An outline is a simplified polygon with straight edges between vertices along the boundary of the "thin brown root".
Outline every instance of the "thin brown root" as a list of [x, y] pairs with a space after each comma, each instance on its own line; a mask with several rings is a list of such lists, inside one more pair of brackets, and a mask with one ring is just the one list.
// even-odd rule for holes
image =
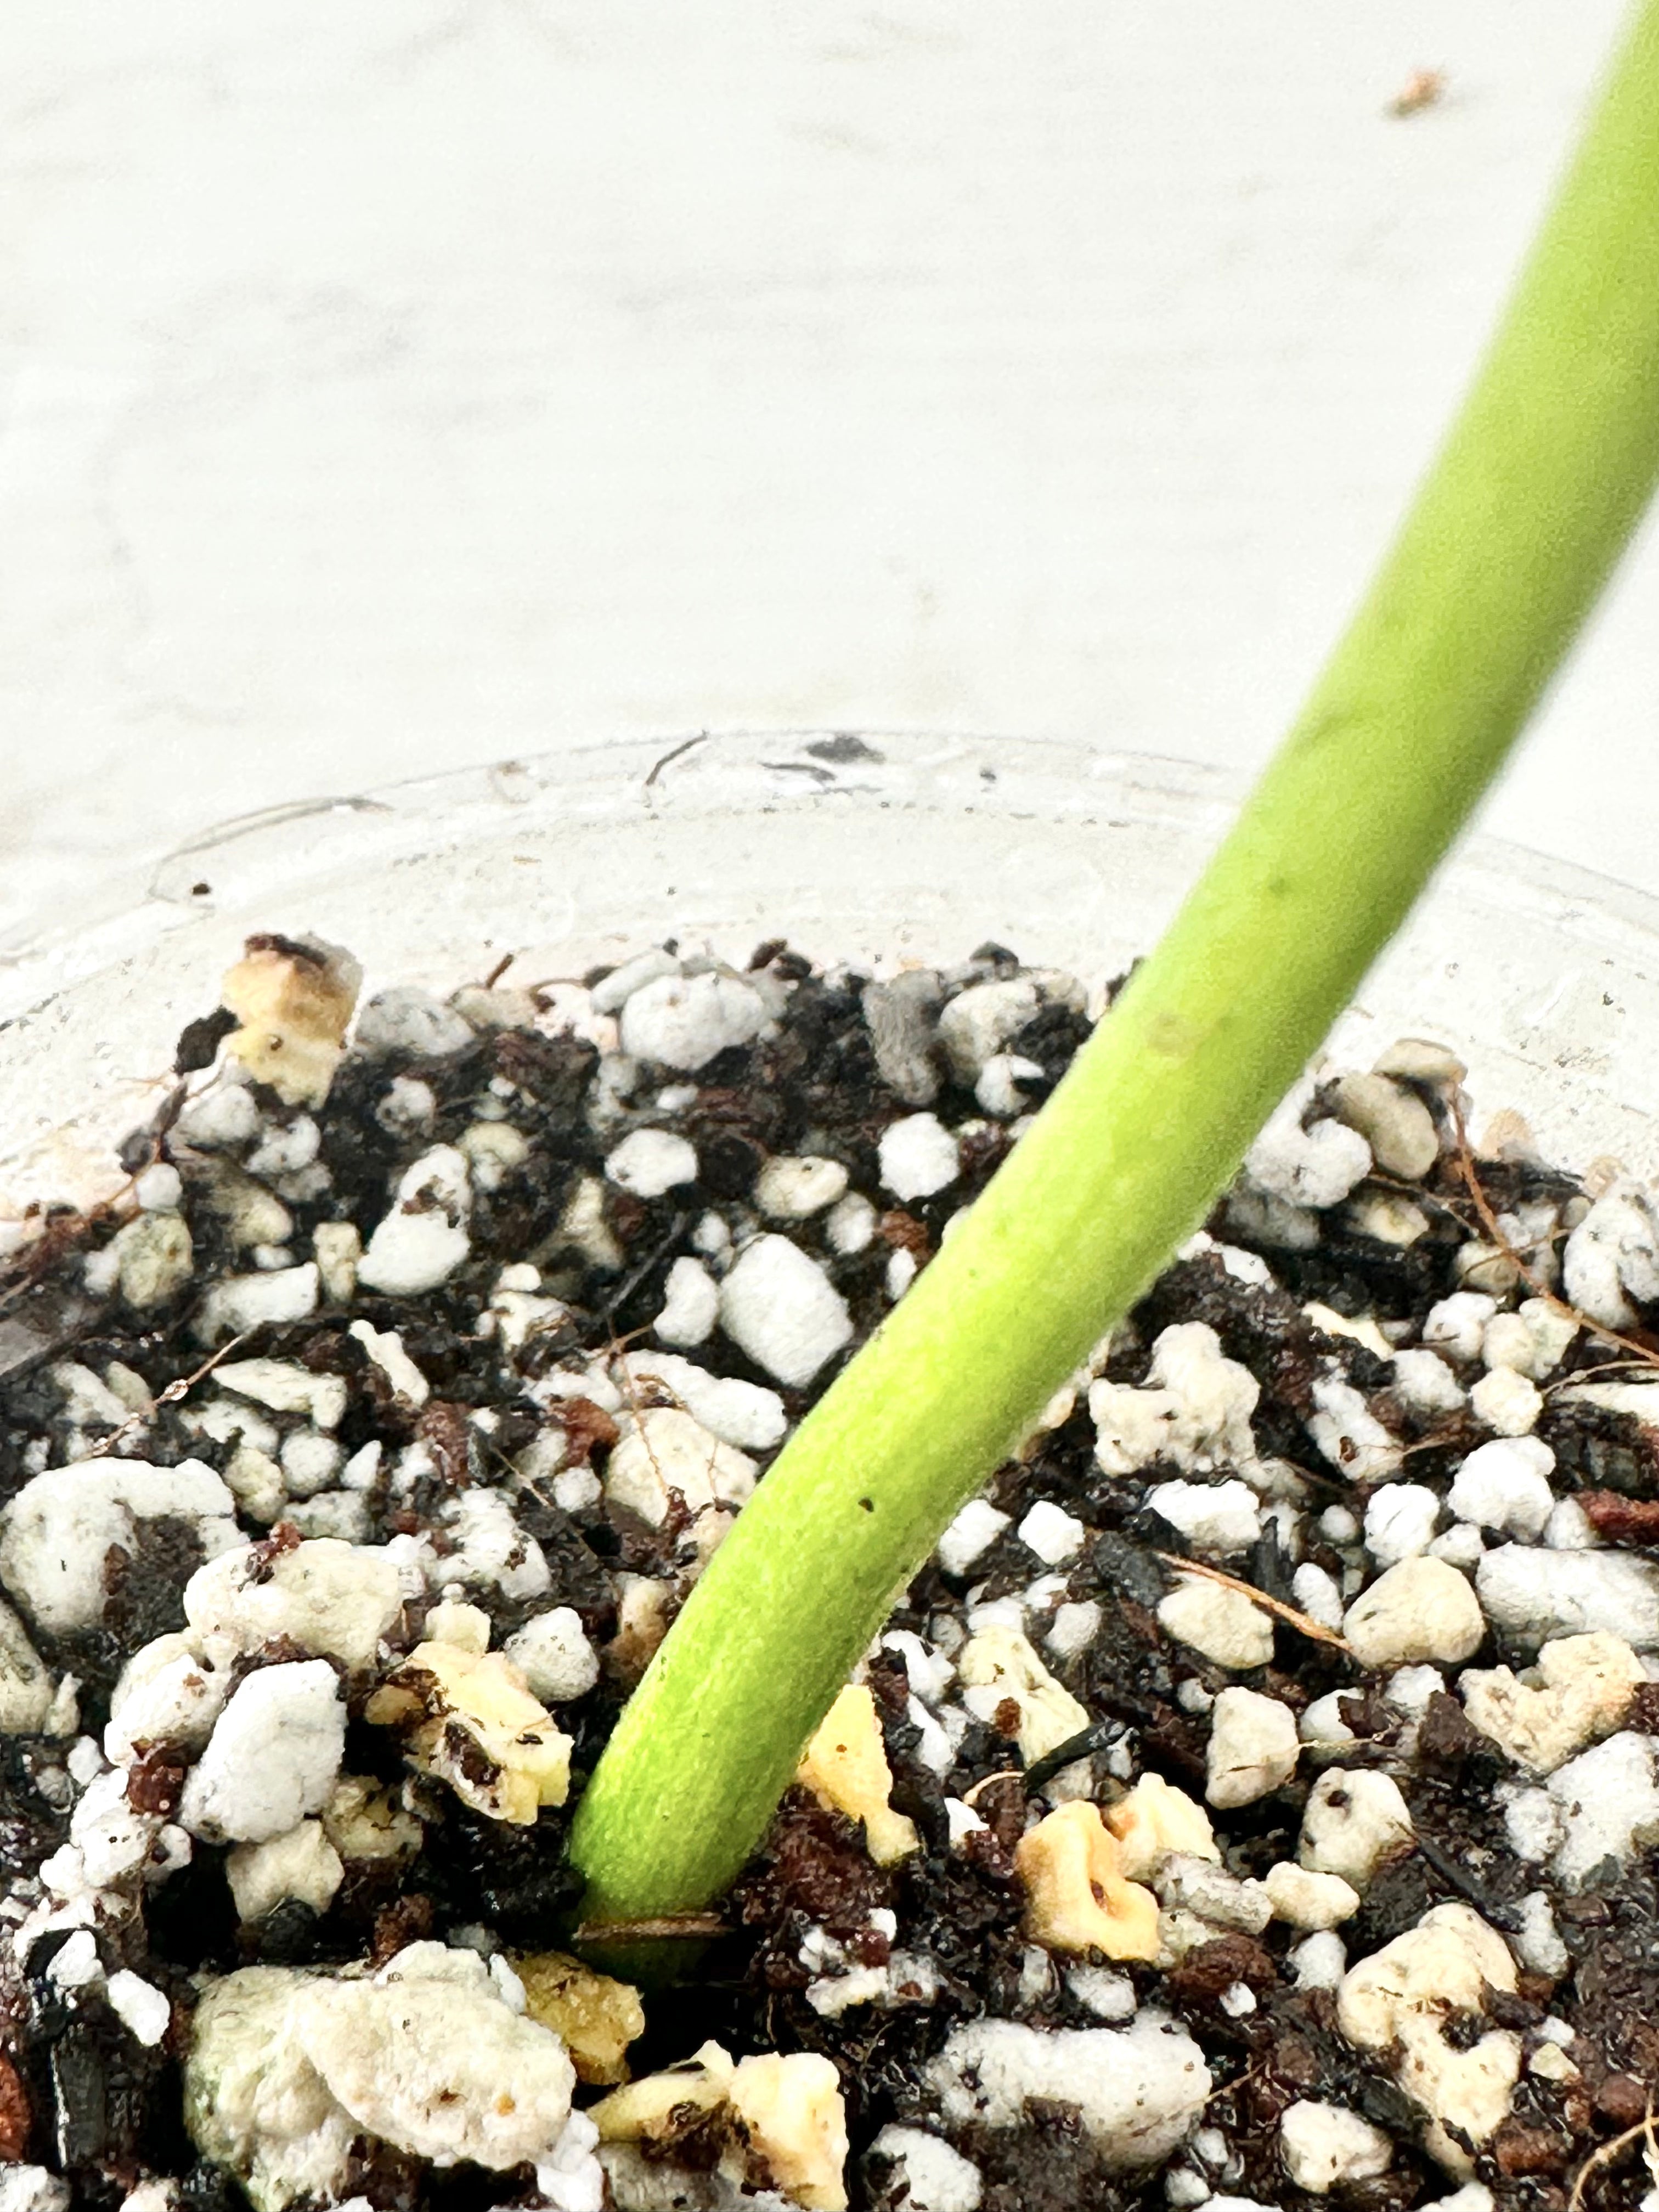
[[718, 1913], [704, 1912], [580, 1924], [574, 1932], [574, 1940], [579, 1946], [596, 1944], [659, 1941], [714, 1939], [729, 1932], [729, 1925]]
[[118, 1443], [154, 1416], [162, 1406], [181, 1401], [193, 1387], [216, 1368], [254, 1332], [244, 1330], [232, 1338], [190, 1375], [168, 1383], [152, 1401], [148, 1411], [133, 1414], [88, 1451], [88, 1459], [107, 1455]]
[[1613, 1345], [1631, 1354], [1633, 1360], [1648, 1367], [1659, 1366], [1659, 1352], [1596, 1322], [1553, 1291], [1504, 1235], [1479, 1179], [1460, 1103], [1454, 1096], [1449, 1103], [1461, 1172], [1486, 1237], [1503, 1256], [1510, 1260], [1533, 1293], [1595, 1340]]
[[980, 1793], [996, 1784], [1010, 1780], [1018, 1781], [1024, 1786], [1024, 1776], [1022, 1770], [1000, 1770], [982, 1778], [963, 1793], [961, 1802], [972, 1807]]
[[1586, 2186], [1597, 2172], [1612, 2164], [1626, 2150], [1644, 2137], [1651, 2137], [1652, 2122], [1652, 2107], [1651, 2103], [1644, 2119], [1601, 2145], [1590, 2154], [1578, 2171], [1569, 2203], [1568, 2212], [1582, 2212]]
[[1340, 1634], [1328, 1628], [1304, 1612], [1222, 1570], [1176, 1555], [1158, 1552], [1154, 1554], [1163, 1564], [1235, 1590], [1312, 1640], [1327, 1644], [1352, 1657], [1352, 1647]]

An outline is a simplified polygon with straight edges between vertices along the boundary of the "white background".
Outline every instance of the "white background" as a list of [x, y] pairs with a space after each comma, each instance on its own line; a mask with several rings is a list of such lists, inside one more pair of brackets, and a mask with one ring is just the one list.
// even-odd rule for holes
[[[1621, 15], [1613, 0], [886, 0], [884, 5], [674, 0], [9, 0], [0, 14], [0, 939], [128, 857], [253, 808], [616, 732], [825, 723], [1051, 732], [1253, 766], [1285, 723], [1368, 572], [1468, 372]], [[1650, 532], [1489, 811], [1488, 826], [1658, 889], [1659, 545]], [[1383, 111], [1413, 69], [1444, 69], [1446, 99], [1407, 122]]]

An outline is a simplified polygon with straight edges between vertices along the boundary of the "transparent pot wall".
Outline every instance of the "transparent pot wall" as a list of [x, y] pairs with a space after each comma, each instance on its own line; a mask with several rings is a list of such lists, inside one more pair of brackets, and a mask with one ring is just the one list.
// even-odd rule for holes
[[[1148, 948], [1230, 819], [1235, 795], [1228, 778], [1189, 764], [1034, 741], [797, 732], [608, 745], [477, 769], [231, 824], [0, 957], [0, 1213], [41, 1195], [86, 1200], [110, 1188], [108, 1143], [151, 1109], [183, 1024], [213, 1006], [218, 977], [251, 930], [313, 933], [349, 946], [366, 967], [366, 990], [398, 979], [446, 987], [479, 979], [511, 951], [514, 982], [570, 975], [665, 936], [703, 942], [740, 963], [763, 937], [782, 936], [817, 959], [957, 959], [988, 938], [1102, 982]], [[1478, 1114], [1518, 1107], [1553, 1156], [1574, 1164], [1611, 1152], [1640, 1173], [1659, 1172], [1654, 1073], [1659, 1067], [1659, 905], [1626, 888], [1495, 842], [1474, 840], [1447, 871], [1339, 1028], [1336, 1049], [1363, 1065], [1397, 1034], [1429, 1034], [1455, 1044], [1470, 1064]]]

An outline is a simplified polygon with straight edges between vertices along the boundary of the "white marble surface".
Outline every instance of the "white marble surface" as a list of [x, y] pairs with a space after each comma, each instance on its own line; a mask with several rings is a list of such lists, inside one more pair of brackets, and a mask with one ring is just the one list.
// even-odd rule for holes
[[[1285, 723], [1370, 565], [1470, 367], [1621, 11], [1613, 0], [1038, 0], [1028, 6], [782, 0], [402, 0], [392, 9], [290, 0], [10, 0], [0, 15], [0, 128], [9, 253], [0, 319], [0, 936], [76, 896], [114, 859], [268, 804], [615, 732], [833, 722], [1065, 733], [1252, 766]], [[1489, 811], [1492, 827], [1657, 888], [1658, 547], [1649, 533]], [[1407, 123], [1382, 109], [1421, 64], [1448, 71], [1448, 97]]]

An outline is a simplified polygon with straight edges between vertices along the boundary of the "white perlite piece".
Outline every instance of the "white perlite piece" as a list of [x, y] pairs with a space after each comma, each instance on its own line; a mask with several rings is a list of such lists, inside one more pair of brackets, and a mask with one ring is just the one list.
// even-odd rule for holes
[[1476, 1567], [1475, 1583], [1481, 1606], [1495, 1629], [1528, 1644], [1600, 1630], [1618, 1637], [1638, 1651], [1659, 1650], [1659, 1566], [1642, 1557], [1608, 1550], [1543, 1550], [1509, 1544], [1486, 1553]]
[[1297, 1990], [1323, 1989], [1334, 1990], [1340, 1985], [1346, 1970], [1346, 1953], [1341, 1939], [1332, 1930], [1320, 1930], [1310, 1935], [1287, 1954]]
[[618, 1012], [631, 995], [644, 986], [666, 977], [677, 977], [682, 973], [679, 959], [662, 947], [653, 947], [624, 961], [594, 985], [589, 996], [592, 1012], [605, 1016]]
[[623, 1403], [648, 1402], [663, 1393], [683, 1407], [723, 1442], [749, 1451], [769, 1449], [781, 1441], [788, 1425], [781, 1399], [775, 1391], [738, 1378], [717, 1377], [678, 1354], [636, 1352], [622, 1355], [611, 1370], [622, 1390]]
[[508, 1601], [534, 1600], [550, 1589], [551, 1573], [539, 1543], [520, 1528], [507, 1498], [501, 1492], [473, 1487], [463, 1492], [440, 1508], [440, 1518], [450, 1532], [452, 1548], [434, 1567], [440, 1585], [451, 1580], [494, 1586]]
[[128, 1662], [112, 1693], [109, 1720], [102, 1737], [106, 1757], [117, 1765], [131, 1765], [145, 1747], [160, 1743], [192, 1751], [206, 1742], [229, 1689], [229, 1676], [208, 1668], [189, 1638], [169, 1633], [141, 1648]]
[[0, 1735], [35, 1734], [43, 1727], [52, 1705], [54, 1692], [52, 1679], [34, 1650], [22, 1621], [10, 1607], [0, 1602]]
[[1361, 1900], [1358, 1891], [1349, 1881], [1334, 1874], [1318, 1872], [1283, 1860], [1272, 1866], [1262, 1881], [1272, 1905], [1273, 1916], [1293, 1928], [1321, 1931], [1337, 1926], [1358, 1911]]
[[1403, 1481], [1387, 1483], [1375, 1492], [1366, 1504], [1364, 1526], [1365, 1547], [1382, 1567], [1389, 1567], [1426, 1552], [1432, 1540], [1441, 1505], [1437, 1493], [1423, 1486]]
[[639, 1128], [630, 1133], [605, 1159], [606, 1179], [635, 1195], [647, 1200], [659, 1197], [677, 1186], [696, 1182], [699, 1164], [695, 1148], [687, 1139], [661, 1129]]
[[1281, 1702], [1243, 1687], [1228, 1686], [1220, 1692], [1212, 1708], [1212, 1729], [1206, 1756], [1206, 1801], [1221, 1810], [1251, 1803], [1288, 1782], [1295, 1772], [1300, 1751], [1295, 1715]]
[[[347, 1333], [363, 1347], [369, 1359], [382, 1371], [398, 1396], [416, 1410], [426, 1404], [431, 1391], [427, 1377], [405, 1352], [400, 1333], [395, 1330], [379, 1331], [364, 1318], [352, 1322]], [[332, 1426], [332, 1423], [319, 1423], [322, 1426]]]
[[172, 2023], [172, 2005], [164, 1992], [131, 1970], [123, 1968], [110, 1974], [105, 1988], [109, 2003], [137, 2041], [149, 2049], [160, 2044]]
[[1260, 1386], [1247, 1368], [1224, 1357], [1217, 1334], [1204, 1323], [1181, 1323], [1165, 1328], [1156, 1340], [1146, 1384], [1138, 1389], [1099, 1380], [1089, 1392], [1089, 1409], [1097, 1430], [1096, 1455], [1103, 1470], [1111, 1474], [1131, 1474], [1157, 1458], [1168, 1458], [1188, 1474], [1254, 1462], [1256, 1455], [1249, 1423], [1260, 1395]]
[[1343, 1378], [1340, 1370], [1333, 1370], [1315, 1382], [1312, 1391], [1315, 1410], [1307, 1417], [1307, 1428], [1325, 1458], [1351, 1482], [1376, 1481], [1396, 1472], [1402, 1458], [1400, 1443], [1371, 1412], [1363, 1394]]
[[225, 1705], [201, 1759], [188, 1775], [178, 1816], [181, 1826], [208, 1841], [261, 1841], [283, 1834], [322, 1808], [331, 1794], [343, 1757], [346, 1715], [335, 1670], [321, 1659], [271, 1666], [246, 1677]]
[[295, 2197], [308, 2194], [338, 2200], [354, 2140], [364, 2134], [445, 2168], [466, 2160], [497, 2171], [553, 2158], [568, 2116], [574, 2071], [558, 2037], [510, 2008], [477, 1954], [424, 1942], [407, 1947], [371, 1979], [270, 1967], [250, 1967], [210, 1985], [196, 2014], [185, 2077], [185, 2122], [200, 2152], [237, 2172], [258, 2212], [276, 2212]]
[[1258, 1935], [1273, 1917], [1273, 1904], [1262, 1882], [1237, 1877], [1208, 1858], [1172, 1854], [1163, 1861], [1154, 1875], [1154, 1887], [1166, 1914], [1188, 1912], [1210, 1926], [1240, 1929]]
[[600, 1670], [599, 1658], [584, 1632], [576, 1609], [565, 1605], [532, 1618], [505, 1643], [505, 1655], [521, 1672], [532, 1693], [545, 1706], [584, 1696], [597, 1682]]
[[1346, 1611], [1343, 1632], [1363, 1668], [1371, 1670], [1425, 1662], [1455, 1663], [1473, 1655], [1486, 1633], [1481, 1607], [1467, 1578], [1445, 1561], [1430, 1556], [1404, 1559], [1374, 1582]]
[[416, 1059], [438, 1059], [460, 1050], [473, 1042], [474, 1030], [459, 1012], [427, 990], [405, 985], [388, 988], [368, 999], [359, 1016], [353, 1042], [358, 1050], [376, 1055], [404, 1054]]
[[962, 1508], [949, 1525], [937, 1545], [938, 1558], [946, 1574], [965, 1577], [975, 1563], [1010, 1524], [1012, 1516], [994, 1507], [985, 1498], [975, 1498]]
[[895, 2168], [888, 2197], [902, 2203], [906, 2212], [977, 2212], [982, 2195], [982, 2178], [979, 2168], [939, 2137], [918, 2129], [890, 2124], [880, 2131], [872, 2146], [872, 2156], [893, 2161]]
[[1256, 1495], [1245, 1482], [1236, 1479], [1212, 1486], [1176, 1480], [1153, 1486], [1146, 1504], [1179, 1531], [1191, 1547], [1225, 1556], [1248, 1551], [1261, 1539], [1261, 1518]]
[[1273, 1625], [1270, 1617], [1240, 1591], [1194, 1575], [1182, 1574], [1158, 1605], [1157, 1617], [1164, 1631], [1221, 1666], [1243, 1671], [1267, 1664], [1273, 1654]]
[[374, 1666], [381, 1644], [401, 1616], [403, 1598], [397, 1565], [386, 1550], [325, 1538], [303, 1542], [271, 1558], [262, 1546], [248, 1546], [222, 1553], [192, 1576], [183, 1593], [184, 1611], [204, 1656], [220, 1668], [270, 1641], [284, 1638], [318, 1657], [336, 1657], [356, 1674]]
[[191, 1524], [207, 1557], [240, 1541], [232, 1493], [213, 1469], [193, 1459], [165, 1468], [137, 1460], [95, 1459], [46, 1471], [27, 1483], [0, 1516], [0, 1580], [39, 1627], [56, 1634], [97, 1624], [106, 1602], [106, 1565], [112, 1549], [131, 1556], [137, 1547], [140, 1523], [153, 1519], [179, 1519]]
[[832, 1251], [846, 1256], [866, 1249], [874, 1238], [878, 1217], [874, 1205], [860, 1194], [852, 1193], [837, 1202], [828, 1215], [824, 1231]]
[[848, 1170], [841, 1162], [817, 1156], [781, 1156], [768, 1159], [758, 1174], [753, 1189], [753, 1202], [767, 1218], [782, 1221], [802, 1221], [842, 1200], [848, 1187]]
[[1650, 1431], [1659, 1431], [1659, 1378], [1644, 1380], [1638, 1377], [1610, 1382], [1568, 1382], [1560, 1386], [1555, 1401], [1562, 1408], [1595, 1407], [1606, 1412], [1628, 1413]]
[[1393, 2147], [1388, 2136], [1360, 2116], [1342, 2107], [1301, 2100], [1286, 2108], [1280, 2123], [1280, 2156], [1292, 2185], [1316, 2195], [1382, 2174], [1391, 2163]]
[[1151, 2166], [1168, 2156], [1199, 2120], [1212, 2083], [1200, 2049], [1186, 2032], [1159, 2015], [1146, 2012], [1126, 2029], [1064, 2030], [1048, 2033], [1006, 2020], [982, 2020], [956, 2030], [927, 2071], [946, 2123], [1006, 2128], [1021, 2125], [1032, 2100], [1076, 2106], [1080, 2123], [1110, 2170], [1125, 2171]]
[[240, 1844], [228, 1853], [225, 1871], [239, 1917], [245, 1923], [258, 1923], [286, 1899], [297, 1899], [319, 1916], [327, 1910], [343, 1878], [343, 1863], [319, 1820], [306, 1820], [285, 1833], [262, 1842]]
[[80, 1928], [74, 1930], [50, 1961], [46, 1969], [47, 1978], [61, 1990], [85, 1988], [101, 1978], [102, 1969], [95, 1937], [90, 1929]]
[[882, 1184], [903, 1203], [934, 1195], [957, 1180], [960, 1165], [958, 1142], [933, 1113], [922, 1111], [892, 1122], [882, 1134], [878, 1149]]
[[182, 1215], [173, 1210], [144, 1211], [122, 1226], [99, 1258], [106, 1267], [112, 1267], [121, 1297], [141, 1312], [166, 1304], [181, 1290], [193, 1272], [193, 1247], [189, 1228]]
[[248, 1332], [265, 1324], [283, 1325], [307, 1318], [317, 1310], [320, 1278], [314, 1261], [297, 1266], [223, 1278], [209, 1291], [198, 1310], [192, 1327], [198, 1341], [209, 1345]]
[[1481, 1358], [1487, 1367], [1508, 1366], [1516, 1370], [1535, 1382], [1543, 1382], [1553, 1374], [1579, 1332], [1579, 1324], [1546, 1298], [1533, 1297], [1524, 1300], [1514, 1313], [1500, 1313], [1488, 1324], [1483, 1338]]
[[471, 1188], [467, 1159], [456, 1147], [440, 1144], [418, 1158], [400, 1177], [392, 1208], [376, 1226], [357, 1268], [360, 1283], [391, 1296], [413, 1296], [437, 1287], [465, 1261], [470, 1251]]
[[1299, 1863], [1316, 1872], [1338, 1875], [1363, 1896], [1380, 1863], [1408, 1847], [1414, 1833], [1411, 1815], [1397, 1784], [1387, 1775], [1370, 1770], [1333, 1768], [1322, 1774], [1310, 1794], [1304, 1811], [1298, 1849]]
[[1436, 1905], [1411, 1929], [1354, 1966], [1345, 1977], [1338, 1997], [1338, 2024], [1350, 2041], [1370, 2051], [1397, 2048], [1399, 2083], [1431, 2116], [1426, 2148], [1454, 2175], [1468, 2174], [1473, 2160], [1448, 2130], [1455, 2129], [1479, 2147], [1487, 2142], [1507, 2116], [1522, 2063], [1522, 2039], [1513, 2031], [1492, 2029], [1470, 2045], [1456, 2048], [1446, 2033], [1453, 2012], [1484, 2013], [1487, 1988], [1512, 1995], [1518, 1981], [1514, 1960], [1502, 1938], [1465, 1904]]
[[702, 1263], [689, 1255], [674, 1260], [665, 1277], [664, 1303], [652, 1326], [660, 1341], [674, 1346], [694, 1346], [706, 1341], [716, 1326], [719, 1311], [719, 1286]]
[[126, 1772], [118, 1769], [90, 1778], [70, 1820], [70, 1841], [79, 1859], [81, 1876], [88, 1887], [106, 1887], [121, 1882], [144, 1867], [161, 1826], [159, 1819], [137, 1814], [126, 1801]]
[[1322, 1626], [1340, 1632], [1345, 1610], [1340, 1588], [1335, 1578], [1326, 1570], [1309, 1561], [1296, 1569], [1291, 1578], [1291, 1594], [1295, 1605]]
[[982, 1072], [988, 1061], [1010, 1044], [1036, 1013], [1042, 1000], [1038, 979], [1031, 975], [970, 986], [949, 1000], [939, 1017], [937, 1035], [959, 1080], [973, 1084]]
[[1275, 1110], [1246, 1156], [1245, 1173], [1258, 1188], [1292, 1206], [1321, 1209], [1337, 1205], [1371, 1171], [1372, 1152], [1364, 1135], [1335, 1119], [1322, 1119], [1304, 1128], [1302, 1118], [1313, 1097], [1313, 1079], [1304, 1077]]
[[1102, 1607], [1096, 1600], [1081, 1601], [1058, 1605], [1043, 1641], [1055, 1656], [1063, 1659], [1075, 1656], [1093, 1643], [1098, 1635], [1103, 1616]]
[[1486, 1292], [1456, 1291], [1430, 1308], [1421, 1331], [1423, 1345], [1459, 1362], [1474, 1362], [1481, 1357], [1485, 1330], [1497, 1312], [1496, 1300]]
[[1633, 1731], [1617, 1734], [1556, 1770], [1546, 1785], [1563, 1815], [1561, 1838], [1551, 1869], [1567, 1889], [1582, 1888], [1607, 1860], [1622, 1865], [1638, 1851], [1659, 1840], [1659, 1789], [1653, 1738]]
[[694, 975], [665, 974], [630, 991], [621, 1007], [620, 1036], [623, 1052], [633, 1058], [694, 1073], [726, 1048], [751, 1042], [767, 1024], [767, 1005], [758, 991], [738, 976], [714, 969]]
[[631, 1510], [653, 1527], [661, 1527], [669, 1514], [672, 1492], [677, 1491], [693, 1516], [719, 1504], [740, 1507], [753, 1492], [757, 1470], [755, 1461], [721, 1441], [688, 1413], [675, 1407], [648, 1408], [625, 1421], [624, 1431], [611, 1453], [605, 1479], [605, 1493], [612, 1504]]
[[1543, 1398], [1536, 1385], [1524, 1375], [1508, 1366], [1495, 1366], [1474, 1383], [1469, 1393], [1469, 1406], [1476, 1419], [1504, 1437], [1524, 1437], [1534, 1428], [1543, 1409]]
[[1392, 1384], [1395, 1395], [1412, 1411], [1425, 1414], [1458, 1413], [1467, 1402], [1467, 1394], [1438, 1352], [1422, 1346], [1407, 1348], [1394, 1354]]
[[1616, 1637], [1598, 1633], [1551, 1641], [1540, 1650], [1536, 1668], [1520, 1678], [1508, 1668], [1466, 1671], [1458, 1683], [1469, 1720], [1516, 1764], [1540, 1776], [1550, 1773], [1587, 1745], [1620, 1727], [1637, 1684], [1645, 1679], [1644, 1668], [1629, 1645]]
[[349, 1396], [344, 1379], [337, 1375], [317, 1375], [295, 1363], [266, 1357], [222, 1363], [215, 1371], [215, 1381], [222, 1388], [276, 1412], [305, 1414], [319, 1431], [332, 1431], [343, 1416]]
[[1550, 1447], [1534, 1437], [1519, 1436], [1481, 1444], [1463, 1461], [1447, 1494], [1447, 1504], [1457, 1519], [1522, 1539], [1534, 1541], [1543, 1534], [1556, 1502], [1548, 1480], [1556, 1457]]
[[720, 1322], [725, 1332], [750, 1358], [787, 1386], [802, 1388], [851, 1340], [854, 1327], [847, 1305], [820, 1266], [787, 1237], [767, 1233], [746, 1247], [720, 1285]]
[[1089, 1533], [1084, 1523], [1053, 1503], [1044, 1500], [1032, 1506], [1020, 1522], [1016, 1533], [1022, 1542], [1044, 1564], [1055, 1568], [1075, 1559]]
[[1638, 1319], [1632, 1299], [1646, 1304], [1659, 1296], [1659, 1228], [1650, 1196], [1639, 1182], [1622, 1176], [1600, 1197], [1569, 1237], [1563, 1251], [1563, 1290], [1567, 1303], [1592, 1320], [1617, 1329], [1628, 1329]]
[[70, 2212], [71, 2198], [68, 2185], [42, 2166], [26, 2165], [0, 2166], [0, 2212]]

